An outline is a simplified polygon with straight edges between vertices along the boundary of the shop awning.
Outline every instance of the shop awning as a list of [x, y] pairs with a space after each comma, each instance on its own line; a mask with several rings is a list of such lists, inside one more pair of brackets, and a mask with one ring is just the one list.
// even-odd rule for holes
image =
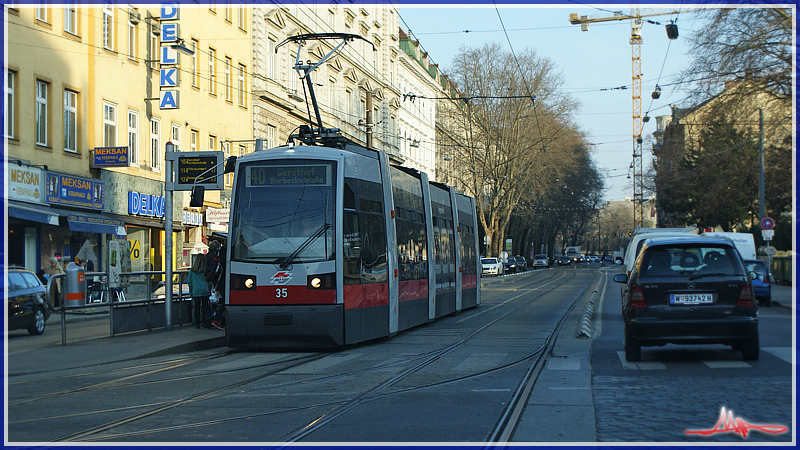
[[125, 224], [122, 220], [110, 218], [105, 216], [95, 214], [83, 213], [70, 213], [66, 215], [71, 232], [72, 231], [86, 232], [104, 234], [109, 234], [119, 236], [126, 236]]
[[59, 224], [59, 214], [48, 206], [24, 203], [9, 200], [8, 205], [8, 215], [15, 218], [53, 225], [58, 226]]

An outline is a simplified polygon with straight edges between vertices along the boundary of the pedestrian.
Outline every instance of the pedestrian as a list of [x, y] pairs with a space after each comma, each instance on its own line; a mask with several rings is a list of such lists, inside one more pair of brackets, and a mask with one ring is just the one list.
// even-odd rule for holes
[[218, 252], [217, 260], [218, 264], [218, 274], [214, 288], [217, 298], [217, 302], [214, 314], [214, 319], [211, 325], [220, 330], [224, 329], [226, 325], [224, 295], [226, 278], [225, 274], [226, 248], [222, 245]]
[[[62, 284], [61, 279], [64, 277], [60, 277], [55, 279], [55, 281], [51, 298], [52, 304], [55, 307], [59, 307], [61, 304], [61, 300]], [[59, 262], [57, 258], [51, 256], [50, 261], [50, 266], [48, 270], [48, 274], [50, 278], [57, 275], [65, 273]]]
[[43, 284], [44, 285], [46, 286], [48, 282], [48, 276], [45, 271], [44, 269], [40, 269], [37, 273], [37, 276]]
[[211, 284], [205, 279], [206, 260], [202, 257], [197, 257], [189, 272], [186, 274], [186, 279], [193, 301], [193, 321], [195, 328], [200, 328], [200, 326], [207, 328], [211, 328], [211, 308], [210, 304]]

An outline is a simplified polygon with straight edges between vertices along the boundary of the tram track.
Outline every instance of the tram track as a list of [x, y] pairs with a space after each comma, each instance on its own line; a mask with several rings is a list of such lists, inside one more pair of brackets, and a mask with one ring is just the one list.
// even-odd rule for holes
[[[415, 386], [397, 387], [398, 383], [421, 371], [426, 367], [459, 348], [483, 331], [531, 303], [533, 299], [517, 305], [447, 346], [389, 364], [379, 364], [355, 371], [300, 380], [295, 382], [271, 384], [275, 388], [285, 388], [294, 384], [303, 384], [357, 377], [371, 371], [384, 370], [391, 366], [412, 364], [387, 379], [359, 393], [343, 399], [318, 402], [279, 410], [225, 417], [179, 425], [158, 427], [144, 430], [126, 431], [108, 434], [115, 428], [157, 415], [178, 407], [222, 396], [227, 392], [266, 380], [270, 377], [324, 358], [331, 354], [317, 354], [285, 361], [241, 367], [235, 370], [256, 369], [272, 365], [272, 370], [233, 383], [229, 383], [191, 395], [167, 401], [138, 406], [147, 410], [61, 437], [57, 442], [86, 442], [116, 440], [196, 427], [202, 427], [306, 410], [330, 409], [311, 422], [284, 435], [280, 442], [300, 442], [360, 405], [375, 400], [398, 394], [441, 386], [477, 377], [531, 360], [541, 361], [551, 348], [558, 330], [553, 329], [546, 348], [538, 348], [523, 357], [504, 365], [470, 374]], [[492, 309], [507, 305], [533, 290], [545, 288], [548, 293], [574, 278], [573, 272], [555, 271], [547, 277], [538, 279], [512, 289], [522, 292], [487, 308], [481, 308], [467, 311], [463, 319], [478, 318]], [[184, 376], [155, 381], [151, 380], [138, 383], [116, 383], [115, 388], [126, 388], [151, 383], [188, 379]], [[84, 392], [88, 389], [101, 389], [111, 384], [100, 383], [74, 390], [74, 394]], [[583, 296], [588, 287], [574, 299], [570, 311]], [[212, 376], [229, 371], [212, 371], [201, 376]], [[213, 356], [217, 359], [230, 353]], [[514, 397], [521, 398], [516, 392]], [[159, 373], [158, 369], [150, 373]], [[570, 313], [565, 311], [564, 317]], [[558, 322], [563, 324], [563, 318]]]

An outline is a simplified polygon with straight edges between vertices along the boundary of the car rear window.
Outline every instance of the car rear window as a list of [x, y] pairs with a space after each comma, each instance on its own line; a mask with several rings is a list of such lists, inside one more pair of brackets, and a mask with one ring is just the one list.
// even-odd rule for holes
[[757, 262], [746, 262], [746, 268], [748, 272], [754, 272], [758, 275], [761, 276], [765, 275], [765, 266], [763, 263]]
[[656, 246], [647, 248], [641, 256], [639, 267], [640, 276], [662, 276], [666, 277], [708, 274], [733, 275], [742, 275], [743, 271], [734, 247], [716, 246], [678, 245], [674, 246]]

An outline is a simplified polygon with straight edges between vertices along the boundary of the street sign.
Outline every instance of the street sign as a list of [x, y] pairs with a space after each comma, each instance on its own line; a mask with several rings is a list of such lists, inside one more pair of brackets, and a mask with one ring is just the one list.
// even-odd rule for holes
[[773, 238], [774, 234], [774, 230], [770, 229], [763, 229], [762, 232], [762, 236], [763, 240], [767, 241], [771, 241]]
[[773, 219], [769, 217], [764, 217], [760, 222], [762, 230], [771, 230], [773, 229], [775, 224]]

